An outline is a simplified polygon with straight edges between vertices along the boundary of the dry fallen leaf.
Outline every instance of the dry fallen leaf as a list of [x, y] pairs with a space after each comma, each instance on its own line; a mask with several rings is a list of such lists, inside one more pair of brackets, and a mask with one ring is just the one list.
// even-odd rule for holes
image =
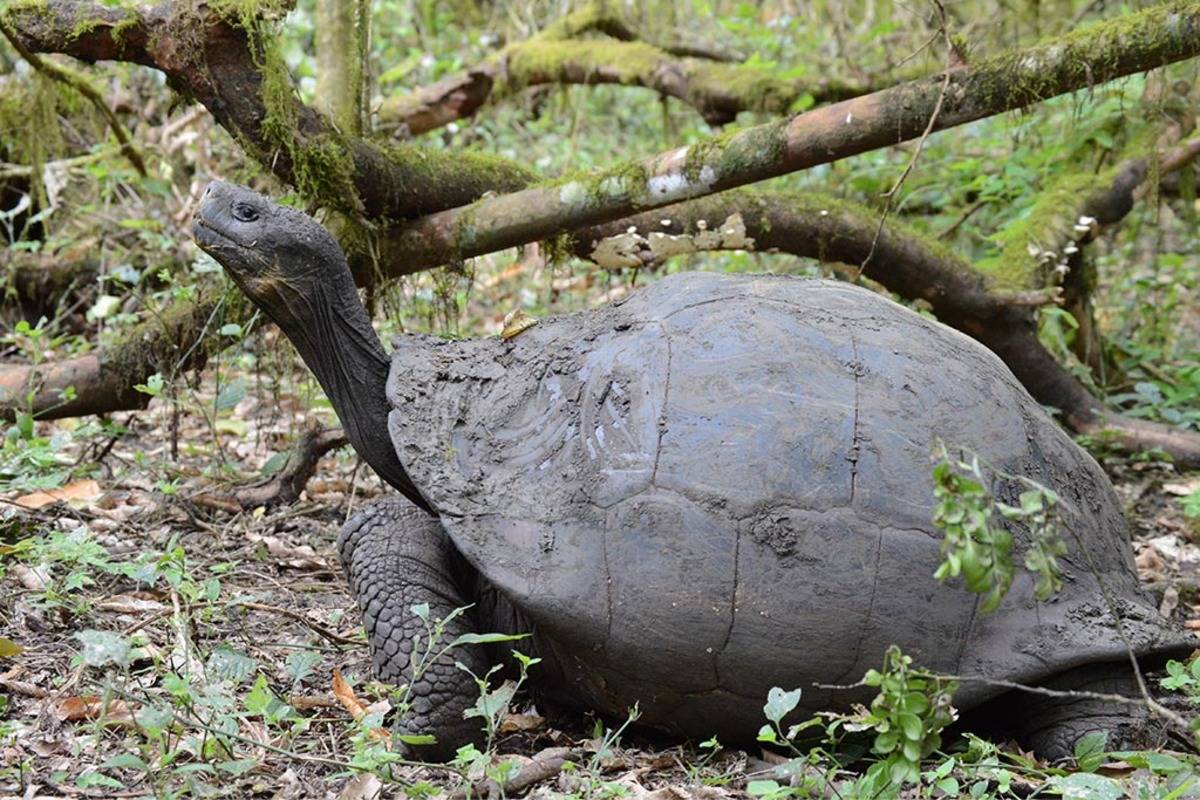
[[310, 696], [304, 695], [292, 694], [287, 697], [288, 704], [298, 711], [306, 711], [321, 708], [335, 708], [339, 706], [339, 703], [327, 696]]
[[114, 595], [98, 602], [95, 607], [99, 610], [116, 613], [131, 614], [160, 611], [166, 608], [164, 604], [147, 596], [146, 593], [137, 593]]
[[44, 591], [49, 581], [49, 573], [45, 567], [30, 567], [24, 564], [16, 563], [9, 568], [10, 572], [24, 588], [30, 591]]
[[499, 733], [507, 733], [536, 730], [545, 724], [545, 718], [536, 714], [506, 714], [500, 724], [499, 729]]
[[31, 509], [38, 509], [62, 500], [74, 506], [86, 505], [100, 496], [102, 492], [97, 481], [89, 479], [72, 482], [61, 488], [35, 492], [18, 497], [15, 501], [16, 505]]
[[55, 708], [55, 715], [62, 721], [78, 721], [102, 718], [107, 725], [130, 726], [134, 724], [132, 715], [127, 705], [122, 700], [113, 700], [105, 704], [99, 696], [95, 695], [70, 696], [58, 702]]
[[1178, 606], [1180, 601], [1178, 589], [1173, 584], [1164, 591], [1159, 610], [1161, 615], [1168, 619]]
[[1139, 573], [1164, 574], [1166, 570], [1166, 564], [1154, 546], [1148, 545], [1137, 554], [1135, 561], [1136, 566]]
[[5, 637], [0, 636], [0, 658], [13, 657], [23, 652], [24, 648], [20, 645]]
[[1186, 496], [1196, 491], [1200, 490], [1200, 478], [1196, 478], [1190, 480], [1166, 483], [1162, 487], [1163, 493], [1179, 496]]
[[381, 797], [383, 785], [379, 779], [372, 773], [361, 773], [347, 781], [337, 796], [337, 800], [376, 800]]
[[[357, 697], [352, 688], [344, 679], [339, 669], [333, 668], [331, 687], [334, 695], [341, 704], [351, 715], [355, 721], [359, 721], [374, 709], [363, 704]], [[385, 740], [390, 738], [388, 732], [380, 727], [371, 730], [370, 734], [373, 738]]]
[[277, 537], [249, 534], [248, 538], [265, 546], [269, 554], [276, 559], [281, 565], [297, 569], [310, 570], [322, 570], [327, 568], [327, 562], [318, 556], [312, 547], [305, 545], [292, 546]]

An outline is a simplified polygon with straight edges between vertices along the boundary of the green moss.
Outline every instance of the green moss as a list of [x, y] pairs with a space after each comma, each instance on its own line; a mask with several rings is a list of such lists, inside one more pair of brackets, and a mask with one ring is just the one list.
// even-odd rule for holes
[[1059, 179], [1041, 194], [1027, 213], [994, 236], [993, 241], [1000, 249], [999, 255], [979, 260], [978, 267], [990, 276], [997, 288], [1010, 291], [1042, 288], [1045, 284], [1045, 272], [1049, 269], [1071, 237], [1072, 228], [1083, 214], [1087, 198], [1111, 185], [1115, 171], [1107, 170], [1099, 174], [1071, 173]]
[[689, 147], [684, 166], [684, 175], [691, 181], [701, 180], [706, 167], [712, 170], [711, 179], [719, 179], [724, 176], [752, 174], [767, 165], [777, 163], [782, 157], [786, 144], [786, 131], [789, 120], [782, 119], [772, 123], [756, 126], [739, 131], [729, 131]]
[[105, 367], [124, 377], [129, 385], [143, 381], [151, 374], [159, 372], [169, 377], [175, 370], [181, 353], [192, 352], [192, 364], [202, 365], [207, 356], [223, 345], [216, 336], [202, 336], [194, 350], [195, 338], [205, 330], [205, 324], [219, 302], [225, 304], [225, 321], [242, 322], [249, 319], [253, 308], [232, 282], [205, 285], [197, 292], [174, 300], [164, 308], [155, 311], [137, 324], [123, 331], [103, 348], [101, 359]]
[[1136, 57], [1133, 51], [1151, 51], [1163, 56], [1164, 62], [1192, 51], [1191, 39], [1195, 33], [1193, 4], [1175, 2], [1162, 5], [1079, 28], [1067, 34], [1051, 38], [1031, 47], [1017, 48], [980, 61], [974, 65], [968, 79], [970, 96], [978, 96], [991, 105], [998, 98], [1015, 98], [1017, 103], [1005, 103], [1010, 107], [1027, 104], [1058, 94], [1063, 86], [1092, 86], [1115, 78], [1123, 58]]
[[67, 101], [74, 101], [72, 91], [39, 72], [35, 72], [26, 78], [10, 82], [8, 89], [0, 99], [0, 130], [21, 130], [24, 135], [6, 138], [0, 148], [4, 159], [27, 165], [31, 168], [30, 178], [31, 192], [39, 207], [46, 208], [49, 204], [42, 180], [43, 168], [47, 162], [63, 155], [66, 151], [58, 115], [69, 110]]
[[79, 18], [71, 30], [67, 35], [69, 40], [74, 40], [79, 38], [106, 24], [105, 20], [98, 18], [85, 15]]
[[140, 17], [135, 13], [127, 16], [114, 25], [110, 33], [112, 39], [119, 45], [123, 44], [126, 33], [140, 24]]
[[545, 40], [571, 39], [591, 29], [595, 29], [609, 19], [617, 19], [617, 11], [603, 0], [595, 0], [559, 18], [547, 26], [537, 35], [536, 39]]
[[716, 97], [735, 98], [739, 109], [772, 113], [787, 113], [801, 93], [799, 84], [778, 79], [769, 71], [751, 66], [717, 63], [700, 62], [690, 66], [688, 96], [689, 102], [701, 109]]
[[781, 113], [789, 109], [800, 93], [796, 84], [778, 79], [768, 71], [756, 67], [676, 59], [658, 48], [645, 43], [604, 40], [584, 41], [562, 41], [536, 39], [511, 45], [505, 52], [504, 83], [496, 88], [496, 93], [512, 93], [532, 83], [558, 83], [577, 82], [637, 85], [655, 88], [661, 66], [666, 61], [685, 71], [686, 97], [680, 98], [701, 109], [711, 107], [718, 103], [748, 110]]
[[0, 12], [0, 19], [8, 20], [17, 16], [30, 14], [44, 18], [51, 16], [48, 0], [10, 0]]
[[[1128, 140], [1114, 160], [1114, 165], [1095, 173], [1088, 165], [1091, 153], [1084, 153], [1084, 165], [1058, 176], [1037, 198], [1027, 212], [991, 238], [1000, 253], [978, 261], [978, 268], [987, 274], [996, 288], [1008, 291], [1016, 291], [1045, 288], [1049, 273], [1058, 261], [1066, 259], [1062, 249], [1080, 237], [1073, 229], [1082, 216], [1092, 216], [1094, 202], [1111, 190], [1120, 171], [1129, 160], [1154, 153], [1157, 134], [1154, 126], [1146, 126]], [[1157, 159], [1152, 157], [1151, 162], [1157, 166]]]
[[[465, 205], [489, 192], [505, 193], [525, 188], [536, 181], [537, 175], [518, 163], [494, 154], [472, 149], [451, 152], [422, 147], [409, 143], [397, 143], [384, 140], [373, 142], [395, 166], [400, 178], [397, 182], [396, 192], [405, 198], [414, 215]], [[430, 189], [446, 186], [447, 194], [434, 194]]]
[[532, 82], [577, 82], [584, 75], [584, 82], [615, 83], [630, 85], [648, 85], [657, 67], [666, 56], [658, 48], [639, 42], [600, 41], [551, 41], [533, 40], [512, 45], [506, 51], [506, 82], [501, 91], [512, 91], [522, 88]]
[[583, 182], [585, 194], [589, 201], [603, 202], [613, 198], [637, 206], [647, 193], [647, 184], [650, 176], [645, 166], [639, 161], [628, 161], [604, 171], [592, 174]]
[[[223, 19], [245, 31], [252, 57], [261, 77], [259, 91], [264, 110], [260, 131], [268, 149], [283, 152], [291, 163], [291, 182], [301, 197], [342, 211], [353, 212], [361, 208], [354, 182], [355, 167], [347, 139], [334, 131], [306, 137], [297, 129], [301, 105], [280, 48], [277, 20], [286, 14], [288, 5], [280, 0], [215, 0], [211, 6]], [[267, 152], [261, 160], [269, 164], [275, 157], [275, 152]]]

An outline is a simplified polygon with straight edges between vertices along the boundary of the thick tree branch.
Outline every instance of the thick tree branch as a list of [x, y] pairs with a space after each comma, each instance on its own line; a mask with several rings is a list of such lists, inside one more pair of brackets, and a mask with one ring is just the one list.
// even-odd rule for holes
[[784, 80], [761, 68], [676, 56], [656, 46], [636, 41], [590, 40], [557, 40], [539, 36], [527, 41], [511, 44], [492, 57], [468, 69], [406, 95], [386, 99], [378, 110], [381, 127], [402, 127], [407, 134], [415, 136], [475, 114], [491, 97], [528, 87], [551, 84], [620, 85], [645, 87], [693, 106], [709, 124], [723, 125], [733, 121], [741, 110], [783, 114], [808, 93], [819, 104], [858, 96], [872, 90], [864, 85], [827, 78], [812, 80]]
[[926, 128], [945, 87], [945, 99], [933, 129], [941, 130], [1036, 103], [1042, 100], [1200, 54], [1200, 2], [1171, 3], [1098, 24], [953, 71], [947, 87], [943, 76], [933, 76], [688, 147], [679, 148], [582, 179], [574, 179], [482, 200], [473, 205], [429, 215], [397, 229], [388, 239], [389, 267], [405, 272], [551, 237], [574, 229], [782, 175], [914, 138]]
[[[134, 389], [156, 372], [167, 376], [203, 366], [208, 357], [223, 346], [218, 337], [209, 335], [214, 313], [223, 296], [216, 288], [208, 288], [192, 298], [181, 299], [135, 326], [118, 342], [92, 354], [57, 362], [35, 365], [0, 365], [0, 418], [11, 418], [17, 411], [29, 411], [44, 419], [108, 413], [114, 411], [145, 407], [151, 397]], [[226, 304], [228, 313], [226, 321], [239, 321], [249, 306], [240, 301]], [[70, 387], [76, 399], [63, 401], [63, 395]]]
[[386, 152], [370, 142], [343, 134], [299, 100], [269, 30], [261, 26], [252, 34], [222, 16], [211, 4], [172, 0], [146, 7], [48, 0], [45, 4], [19, 5], [1, 13], [16, 39], [27, 51], [64, 53], [87, 62], [114, 60], [135, 63], [164, 71], [172, 87], [202, 103], [264, 166], [311, 198], [328, 207], [373, 218], [405, 218], [467, 203], [488, 191], [509, 191], [529, 184], [532, 174], [514, 164], [473, 154], [395, 147]]

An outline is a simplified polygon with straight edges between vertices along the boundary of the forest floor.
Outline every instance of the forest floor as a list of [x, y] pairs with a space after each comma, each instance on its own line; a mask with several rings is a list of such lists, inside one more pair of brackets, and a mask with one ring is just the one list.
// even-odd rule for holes
[[[372, 683], [366, 643], [334, 549], [338, 528], [348, 515], [383, 490], [348, 448], [324, 458], [298, 503], [272, 511], [235, 512], [226, 490], [271, 462], [275, 447], [311, 417], [305, 391], [246, 374], [202, 381], [179, 414], [162, 398], [145, 411], [123, 416], [124, 433], [61, 448], [56, 458], [99, 461], [99, 471], [48, 496], [30, 492], [0, 497], [0, 634], [24, 648], [17, 658], [0, 659], [0, 796], [176, 796], [372, 798], [402, 795], [370, 772], [355, 773], [349, 765], [374, 765], [417, 796], [481, 778], [484, 760], [450, 769], [379, 765], [384, 746], [378, 727], [388, 691]], [[519, 696], [504, 715], [492, 751], [538, 772], [531, 755], [572, 753], [579, 765], [547, 773], [532, 785], [535, 793], [662, 798], [743, 796], [750, 781], [788, 782], [772, 772], [785, 759], [769, 750], [686, 745], [629, 731], [616, 740], [595, 720], [578, 713], [546, 710]], [[1194, 489], [1164, 464], [1105, 459], [1130, 517], [1139, 572], [1166, 612], [1200, 631], [1199, 532], [1176, 499]], [[1031, 794], [1039, 779], [1014, 767], [1007, 796]], [[43, 435], [67, 440], [78, 422], [48, 423]], [[1135, 765], [1110, 763], [1105, 774], [1137, 781]], [[962, 780], [997, 784], [994, 772], [976, 770]], [[219, 730], [233, 746], [223, 750], [212, 734]], [[758, 783], [754, 793], [771, 797], [770, 783]], [[225, 405], [223, 413], [195, 413]]]

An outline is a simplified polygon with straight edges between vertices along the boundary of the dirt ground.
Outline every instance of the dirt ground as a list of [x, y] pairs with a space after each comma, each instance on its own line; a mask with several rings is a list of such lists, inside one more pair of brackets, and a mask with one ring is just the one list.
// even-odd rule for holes
[[[329, 411], [312, 412], [305, 375], [297, 369], [284, 380], [248, 372], [204, 377], [177, 413], [169, 402], [157, 398], [148, 410], [119, 416], [128, 433], [64, 449], [61, 459], [99, 460], [95, 475], [71, 482], [59, 496], [11, 495], [0, 500], [0, 634], [25, 648], [17, 657], [0, 659], [0, 690], [8, 697], [0, 746], [0, 796], [37, 797], [199, 796], [364, 798], [400, 795], [392, 784], [379, 796], [379, 778], [347, 769], [375, 734], [353, 720], [387, 695], [370, 683], [368, 652], [334, 549], [338, 528], [351, 512], [383, 490], [347, 447], [322, 459], [299, 502], [273, 510], [239, 511], [231, 493], [270, 460], [287, 436], [320, 418], [332, 424]], [[609, 747], [588, 715], [543, 708], [519, 698], [504, 720], [495, 750], [519, 756], [537, 793], [667, 798], [741, 796], [749, 780], [767, 775], [782, 758], [768, 751], [720, 750], [630, 733]], [[1176, 500], [1191, 488], [1166, 465], [1113, 458], [1105, 459], [1129, 514], [1140, 573], [1167, 612], [1200, 632], [1200, 532]], [[175, 731], [153, 741], [141, 730], [143, 709], [163, 706], [176, 690], [166, 676], [186, 672], [192, 676], [192, 697], [174, 703]], [[79, 655], [84, 646], [104, 646], [79, 635], [86, 630], [117, 632], [134, 645], [125, 666], [87, 666]], [[293, 711], [286, 724], [234, 711], [253, 702], [259, 675], [275, 698]], [[455, 787], [463, 780], [451, 770], [398, 765], [391, 774], [402, 783]], [[213, 740], [205, 732], [214, 726], [237, 737], [225, 772], [211, 770]], [[200, 415], [236, 377], [250, 389], [225, 413]], [[156, 779], [129, 760], [130, 753], [148, 764], [170, 751], [170, 777]], [[586, 769], [553, 770], [564, 753], [581, 762]], [[334, 694], [335, 671], [353, 688]], [[46, 435], [79, 423], [49, 423]]]

